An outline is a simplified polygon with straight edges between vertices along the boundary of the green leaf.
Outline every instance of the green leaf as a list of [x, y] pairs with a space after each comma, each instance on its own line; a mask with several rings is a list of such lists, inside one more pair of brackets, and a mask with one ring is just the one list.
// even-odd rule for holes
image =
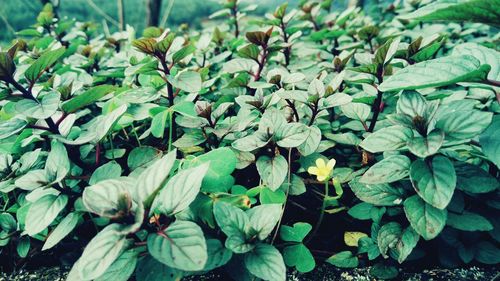
[[381, 253], [384, 258], [388, 258], [388, 252], [390, 248], [394, 247], [398, 242], [402, 232], [402, 229], [400, 224], [396, 222], [389, 222], [381, 227], [378, 233], [377, 239], [377, 243], [379, 247]]
[[337, 267], [344, 268], [353, 268], [357, 267], [359, 263], [357, 257], [353, 255], [351, 251], [342, 251], [328, 258], [326, 261], [327, 262]]
[[286, 176], [288, 172], [288, 164], [285, 158], [281, 155], [276, 156], [273, 158], [264, 155], [259, 157], [256, 163], [257, 169], [259, 174], [264, 182], [264, 184], [274, 191], [278, 189], [285, 180]]
[[358, 241], [358, 254], [367, 253], [368, 255], [369, 260], [373, 260], [379, 256], [380, 256], [380, 252], [378, 247], [373, 241], [370, 237], [361, 237]]
[[[491, 124], [483, 132], [479, 137], [479, 141], [481, 145], [484, 155], [492, 162], [498, 167], [500, 168], [500, 138], [497, 136], [500, 135], [500, 115], [495, 115], [492, 120]], [[1, 127], [0, 130], [1, 133]]]
[[36, 82], [42, 73], [56, 62], [65, 52], [65, 47], [54, 50], [48, 51], [42, 54], [25, 72], [25, 76], [28, 81], [32, 84]]
[[[16, 69], [13, 56], [14, 55], [9, 52], [0, 52], [0, 79], [4, 80], [7, 79], [11, 79]], [[15, 49], [17, 49], [17, 46], [14, 46]]]
[[177, 269], [169, 267], [166, 265], [158, 261], [154, 258], [149, 255], [139, 260], [135, 274], [135, 278], [139, 281], [176, 281], [180, 280], [183, 276], [183, 272]]
[[260, 240], [267, 238], [274, 228], [281, 216], [282, 212], [282, 204], [264, 204], [250, 209], [246, 213], [249, 217], [249, 224], [252, 229]]
[[494, 9], [500, 4], [498, 0], [483, 1], [481, 0], [473, 0], [465, 1], [451, 0], [449, 1], [439, 1], [433, 2], [411, 13], [405, 15], [399, 16], [402, 19], [417, 19], [423, 21], [466, 21], [482, 23], [499, 26], [500, 24], [498, 9]]
[[131, 200], [130, 191], [134, 183], [132, 179], [124, 177], [114, 179], [109, 179], [101, 181], [94, 185], [85, 188], [82, 197], [83, 203], [88, 210], [100, 216], [110, 218], [118, 218], [126, 214], [131, 206]]
[[51, 151], [50, 151], [46, 161], [45, 171], [48, 178], [51, 182], [59, 182], [63, 180], [70, 171], [70, 162], [68, 156], [67, 151], [64, 145], [56, 140], [51, 141]]
[[[167, 53], [167, 52], [171, 46], [171, 45], [176, 37], [176, 33], [170, 32], [165, 36], [165, 38], [160, 41], [154, 46], [155, 50], [159, 51], [163, 53]], [[158, 34], [149, 34], [153, 36], [149, 36], [145, 34], [144, 33], [144, 37], [160, 37], [163, 31], [159, 28], [154, 32]]]
[[259, 199], [262, 204], [282, 204], [286, 202], [286, 195], [284, 191], [280, 189], [278, 189], [275, 191], [273, 191], [267, 187], [262, 187], [259, 194]]
[[275, 137], [276, 135], [276, 144], [281, 147], [288, 148], [300, 146], [301, 144], [305, 142], [308, 137], [310, 132], [308, 127], [301, 123], [290, 123], [280, 127], [276, 132]]
[[132, 198], [138, 202], [142, 202], [148, 207], [151, 203], [152, 198], [156, 193], [165, 183], [174, 165], [176, 159], [177, 151], [173, 150], [167, 154], [160, 159], [155, 160], [154, 162], [140, 173], [131, 191]]
[[424, 117], [427, 109], [427, 102], [425, 98], [419, 93], [415, 91], [403, 91], [398, 99], [397, 104], [396, 112], [400, 114], [404, 114], [412, 117], [413, 118], [417, 116]]
[[362, 202], [355, 205], [348, 210], [348, 213], [350, 216], [359, 220], [370, 220], [371, 218], [371, 209], [375, 207], [371, 204], [364, 202]]
[[401, 155], [396, 155], [394, 156], [390, 156], [375, 164], [367, 170], [359, 180], [360, 183], [373, 184], [391, 183], [392, 182], [398, 181], [408, 176], [411, 163], [410, 159], [408, 157]]
[[30, 249], [30, 240], [29, 236], [21, 236], [18, 241], [16, 249], [18, 254], [21, 258], [25, 258], [28, 254]]
[[300, 222], [296, 222], [292, 227], [284, 225], [283, 224], [280, 228], [280, 237], [283, 241], [292, 242], [302, 242], [303, 240], [312, 229], [312, 226], [308, 223]]
[[[230, 175], [236, 169], [237, 159], [235, 153], [229, 147], [223, 147], [212, 150], [205, 154], [199, 156], [185, 163], [186, 167], [192, 167], [197, 166], [203, 163], [209, 163], [208, 171], [203, 179], [202, 186], [202, 190], [206, 192], [227, 192], [234, 183], [234, 181]], [[225, 181], [223, 180], [229, 177], [230, 181]]]
[[217, 223], [223, 232], [229, 237], [235, 235], [239, 235], [246, 232], [250, 221], [248, 215], [242, 210], [227, 203], [221, 202], [216, 202], [213, 209], [215, 219]]
[[283, 127], [287, 126], [287, 122], [282, 112], [277, 109], [273, 107], [274, 108], [267, 109], [262, 116], [260, 121], [259, 123], [258, 132], [273, 134], [283, 134], [279, 131], [281, 131]]
[[127, 160], [127, 164], [130, 169], [130, 170], [134, 170], [140, 167], [145, 166], [152, 161], [153, 161], [161, 156], [160, 151], [153, 147], [149, 146], [141, 146], [139, 147], [135, 147], [130, 153]]
[[53, 195], [45, 195], [30, 205], [26, 218], [25, 225], [25, 229], [28, 235], [33, 236], [39, 233], [45, 229], [55, 220], [59, 213], [63, 210], [66, 205], [68, 201], [68, 197], [65, 195], [61, 195], [57, 196]]
[[253, 134], [236, 140], [232, 143], [232, 147], [240, 151], [249, 152], [265, 146], [269, 141], [269, 138], [268, 138], [266, 133], [257, 132]]
[[295, 267], [299, 272], [304, 273], [312, 271], [316, 265], [315, 260], [313, 256], [307, 247], [302, 243], [286, 247], [283, 250], [283, 257], [286, 265], [290, 267]]
[[0, 214], [0, 228], [8, 233], [12, 232], [16, 230], [17, 230], [17, 223], [15, 219], [11, 214], [5, 212]]
[[192, 45], [188, 45], [183, 47], [172, 55], [172, 62], [176, 64], [189, 55], [195, 52], [197, 48]]
[[434, 87], [440, 87], [450, 85], [461, 82], [479, 82], [485, 80], [491, 68], [489, 65], [481, 65], [480, 61], [473, 57], [468, 55], [450, 56], [422, 62], [408, 66], [396, 72], [387, 78], [383, 83], [379, 85], [378, 89], [383, 92], [392, 91], [397, 91], [405, 89], [416, 89]]
[[353, 102], [348, 104], [347, 104], [340, 107], [343, 114], [349, 118], [352, 119], [362, 121], [366, 121], [371, 111], [370, 106], [367, 105], [362, 103], [357, 103]]
[[349, 182], [349, 185], [356, 196], [361, 200], [368, 203], [372, 204], [376, 206], [392, 206], [401, 204], [402, 202], [403, 191], [400, 189], [392, 186], [388, 184], [364, 184], [359, 182], [359, 178], [355, 178]]
[[25, 99], [21, 100], [16, 103], [16, 109], [19, 113], [23, 115], [31, 118], [42, 119], [46, 119], [52, 116], [57, 110], [59, 105], [60, 99], [60, 93], [53, 91], [45, 94], [41, 97], [39, 102], [31, 99]]
[[96, 169], [92, 174], [91, 178], [89, 180], [89, 185], [93, 185], [103, 180], [110, 179], [115, 179], [120, 177], [122, 172], [121, 166], [115, 161], [111, 161]]
[[151, 134], [155, 137], [159, 138], [163, 138], [167, 124], [167, 120], [172, 117], [171, 116], [172, 112], [168, 109], [165, 109], [155, 115], [152, 119], [151, 126]]
[[446, 37], [442, 37], [437, 39], [433, 42], [419, 50], [419, 51], [410, 57], [413, 61], [418, 62], [420, 62], [428, 60], [435, 56], [436, 54], [439, 50], [444, 44], [446, 40]]
[[99, 232], [87, 245], [78, 261], [78, 269], [80, 278], [86, 280], [96, 279], [105, 273], [108, 268], [114, 263], [130, 243], [130, 242], [125, 239], [125, 235], [122, 231], [122, 226], [116, 223], [109, 225]]
[[446, 223], [447, 225], [459, 230], [466, 231], [488, 231], [493, 230], [493, 225], [484, 217], [478, 214], [470, 212], [465, 211], [465, 212], [461, 214], [457, 214], [450, 212], [448, 215], [448, 219]]
[[260, 51], [258, 47], [256, 45], [252, 44], [249, 44], [243, 47], [238, 50], [238, 55], [241, 57], [249, 59], [257, 60], [260, 53]]
[[257, 62], [254, 61], [250, 59], [240, 58], [236, 58], [224, 63], [223, 62], [223, 66], [222, 71], [226, 73], [235, 73], [245, 71], [250, 71], [253, 67], [257, 65]]
[[95, 279], [97, 281], [105, 281], [109, 280], [118, 281], [127, 281], [133, 275], [138, 260], [138, 256], [139, 252], [134, 249], [129, 249], [121, 254], [107, 269], [99, 278]]
[[100, 85], [92, 88], [86, 91], [62, 104], [61, 109], [67, 113], [71, 113], [75, 112], [79, 109], [92, 104], [117, 89], [111, 85]]
[[274, 247], [270, 245], [266, 244], [258, 244], [253, 251], [245, 255], [244, 260], [245, 265], [249, 272], [260, 279], [272, 281], [277, 281], [286, 280], [286, 267], [282, 256], [278, 250]]
[[475, 137], [483, 132], [491, 123], [493, 114], [490, 112], [486, 112], [475, 110], [458, 110], [460, 111], [455, 111], [442, 115], [438, 120], [436, 124], [436, 128], [440, 129], [444, 132], [446, 136], [458, 139], [469, 139]]
[[439, 130], [434, 130], [425, 137], [416, 136], [412, 138], [412, 139], [408, 141], [407, 146], [410, 152], [415, 155], [421, 158], [425, 158], [432, 155], [436, 154], [439, 150], [443, 144], [445, 135], [443, 131]]
[[500, 263], [500, 257], [498, 254], [500, 249], [494, 244], [490, 242], [486, 241], [482, 241], [477, 244], [476, 249], [476, 253], [474, 258], [481, 263], [494, 265]]
[[199, 193], [202, 181], [208, 169], [208, 164], [202, 164], [200, 166], [179, 171], [176, 175], [172, 177], [164, 187], [160, 191], [153, 201], [151, 208], [152, 212], [158, 212], [166, 215], [171, 216], [187, 208], [194, 200]]
[[207, 245], [208, 259], [202, 271], [209, 271], [227, 264], [232, 257], [232, 253], [229, 249], [225, 248], [219, 240], [215, 239], [206, 240]]
[[411, 253], [417, 244], [419, 240], [419, 236], [412, 227], [408, 227], [403, 230], [395, 245], [390, 247], [390, 256], [397, 260], [401, 265]]
[[[474, 43], [471, 42], [458, 45], [454, 48], [452, 54], [455, 55], [470, 55], [474, 57], [479, 60], [481, 64], [488, 64], [491, 66], [491, 70], [488, 75], [488, 79], [500, 81], [500, 63], [498, 59], [500, 52], [497, 51], [491, 48], [488, 48], [481, 45]], [[499, 3], [500, 5], [500, 1], [496, 1]]]
[[330, 95], [321, 101], [323, 102], [322, 107], [325, 108], [329, 108], [346, 105], [352, 102], [352, 97], [349, 95], [342, 93], [337, 93]]
[[304, 142], [299, 146], [297, 148], [299, 152], [300, 152], [302, 156], [307, 156], [315, 152], [318, 148], [320, 144], [322, 136], [321, 131], [317, 126], [313, 125], [314, 126], [308, 127], [309, 131], [307, 134], [308, 135]]
[[404, 205], [404, 210], [407, 218], [413, 228], [419, 234], [426, 240], [430, 240], [436, 237], [443, 229], [446, 223], [447, 217], [447, 210], [441, 210], [430, 205], [425, 202], [417, 195], [413, 195], [405, 200]]
[[19, 132], [24, 129], [27, 125], [27, 122], [24, 120], [16, 118], [12, 118], [12, 119], [5, 121], [1, 122], [0, 125], [0, 140], [6, 139], [7, 138]]
[[42, 251], [48, 250], [53, 247], [57, 244], [69, 234], [76, 226], [81, 216], [74, 212], [70, 212], [64, 219], [62, 219], [59, 223], [56, 228], [54, 228], [45, 241], [44, 246], [43, 244]]
[[200, 74], [198, 72], [190, 71], [185, 71], [180, 73], [174, 78], [170, 77], [169, 75], [168, 80], [174, 87], [189, 93], [193, 93], [198, 92], [200, 91], [202, 86], [202, 82]]
[[450, 203], [456, 184], [456, 174], [452, 163], [448, 158], [438, 155], [433, 158], [432, 161], [427, 161], [420, 159], [412, 163], [410, 170], [410, 177], [414, 188], [419, 196], [426, 202], [439, 209], [444, 209]]
[[85, 143], [89, 143], [95, 144], [102, 140], [106, 136], [110, 133], [115, 125], [122, 116], [127, 110], [127, 106], [128, 105], [124, 104], [119, 107], [115, 109], [111, 112], [104, 115], [100, 115], [90, 121], [82, 126], [85, 130], [81, 133], [77, 139], [73, 140], [58, 138], [61, 142], [73, 145], [80, 145]]
[[22, 176], [16, 179], [14, 183], [16, 187], [20, 188], [21, 189], [30, 191], [46, 185], [49, 184], [49, 180], [47, 176], [47, 174], [45, 170], [37, 169], [35, 170], [30, 170], [29, 172]]
[[392, 58], [396, 52], [400, 42], [400, 38], [396, 39], [392, 38], [388, 40], [381, 46], [381, 47], [377, 49], [373, 62], [378, 65], [384, 65], [388, 63]]
[[203, 269], [208, 259], [207, 250], [207, 245], [201, 228], [195, 223], [187, 221], [176, 221], [169, 225], [168, 228], [161, 233], [153, 233], [148, 236], [147, 243], [149, 252], [154, 258], [168, 266], [182, 270], [189, 271], [198, 271]]
[[500, 188], [499, 180], [492, 176], [486, 171], [475, 165], [468, 164], [464, 164], [456, 167], [457, 179], [457, 188], [466, 192], [473, 193], [486, 193], [494, 191]]
[[393, 126], [380, 129], [369, 135], [359, 145], [366, 150], [373, 153], [381, 152], [385, 151], [396, 150], [406, 145], [407, 141], [413, 137], [413, 131], [409, 128], [398, 125]]

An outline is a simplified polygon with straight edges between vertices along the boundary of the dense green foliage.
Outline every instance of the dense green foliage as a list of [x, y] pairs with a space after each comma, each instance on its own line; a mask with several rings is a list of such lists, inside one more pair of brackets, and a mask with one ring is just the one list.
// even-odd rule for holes
[[[13, 263], [63, 251], [61, 262], [74, 264], [67, 280], [172, 280], [221, 268], [236, 280], [286, 280], [286, 269], [310, 272], [319, 260], [311, 246], [322, 231], [329, 231], [327, 237], [345, 237], [341, 247], [325, 261], [342, 268], [373, 264], [371, 274], [384, 279], [393, 278], [398, 274], [396, 265], [436, 257], [444, 266], [457, 266], [470, 263], [499, 264], [499, 242], [500, 70], [496, 14], [497, 0], [447, 1], [432, 3], [402, 2], [388, 7], [381, 21], [372, 19], [355, 6], [339, 13], [331, 10], [331, 1], [302, 0], [297, 8], [281, 5], [272, 13], [249, 22], [244, 19], [253, 8], [231, 0], [210, 17], [217, 22], [217, 28], [203, 30], [146, 28], [139, 37], [132, 28], [103, 37], [92, 24], [57, 18], [51, 6], [45, 5], [33, 28], [22, 30], [15, 44], [0, 53], [0, 205], [0, 252]], [[312, 211], [318, 219], [302, 221], [296, 213], [288, 214], [298, 197], [317, 203]], [[349, 231], [339, 233], [337, 227], [319, 228], [326, 217], [349, 218]], [[332, 238], [322, 243], [339, 243]], [[471, 19], [473, 23], [452, 23]]]
[[[96, 11], [94, 7], [89, 4], [89, 0], [57, 0], [58, 4], [58, 13], [61, 18], [66, 17], [70, 19], [74, 19], [80, 22], [91, 22], [99, 24], [105, 21], [112, 32], [118, 28], [113, 23], [119, 20], [117, 4], [116, 0], [91, 0], [101, 11]], [[175, 0], [169, 12], [169, 7], [171, 0], [163, 0], [160, 15], [163, 17], [166, 12], [168, 15], [167, 26], [178, 26], [186, 24], [192, 27], [199, 28], [209, 15], [219, 9], [220, 5], [217, 0], [189, 0], [187, 1]], [[0, 20], [0, 42], [15, 39], [15, 32], [29, 27], [33, 24], [33, 20], [38, 14], [42, 7], [42, 1], [36, 0], [4, 0], [0, 9], [0, 15], [3, 15], [7, 21]], [[142, 30], [146, 27], [147, 11], [146, 0], [123, 0], [125, 21], [129, 25], [133, 27], [137, 30]], [[284, 0], [275, 0], [271, 1], [261, 0], [254, 14], [260, 15], [272, 10], [275, 5], [285, 2]], [[106, 13], [109, 19], [104, 18], [100, 12]], [[296, 4], [298, 0], [293, 0], [288, 2]]]

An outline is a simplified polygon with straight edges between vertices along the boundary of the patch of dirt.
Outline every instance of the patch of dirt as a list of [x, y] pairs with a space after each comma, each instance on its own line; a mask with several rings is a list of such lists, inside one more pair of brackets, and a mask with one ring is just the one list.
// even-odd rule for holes
[[[496, 266], [488, 268], [476, 267], [452, 269], [444, 269], [440, 268], [436, 269], [425, 270], [415, 273], [402, 271], [396, 280], [407, 281], [500, 281], [500, 268]], [[302, 274], [294, 272], [289, 272], [287, 281], [376, 281], [380, 280], [369, 275], [369, 267], [353, 269], [342, 269], [326, 264], [324, 264], [310, 273]], [[65, 268], [53, 267], [55, 268], [47, 268], [31, 271], [21, 271], [11, 274], [0, 273], [0, 281], [64, 281], [69, 269]], [[197, 281], [213, 281], [230, 280], [226, 277], [215, 272], [204, 275], [188, 277], [182, 280]]]

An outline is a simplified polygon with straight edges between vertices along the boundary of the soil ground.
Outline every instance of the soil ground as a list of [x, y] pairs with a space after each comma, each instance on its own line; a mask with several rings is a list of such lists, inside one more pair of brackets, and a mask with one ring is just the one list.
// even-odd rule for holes
[[[483, 268], [477, 267], [469, 267], [471, 268], [447, 269], [436, 269], [426, 270], [416, 273], [402, 271], [396, 280], [407, 281], [500, 281], [500, 267]], [[369, 275], [369, 268], [345, 269], [341, 269], [325, 264], [312, 272], [305, 274], [298, 274], [291, 271], [288, 275], [287, 281], [378, 281]], [[21, 271], [8, 275], [0, 272], [0, 281], [64, 281], [68, 270], [67, 268], [62, 268], [54, 267], [52, 268], [47, 268], [31, 271]], [[225, 277], [217, 273], [211, 273], [211, 274], [186, 278], [189, 281], [216, 281], [227, 280]]]

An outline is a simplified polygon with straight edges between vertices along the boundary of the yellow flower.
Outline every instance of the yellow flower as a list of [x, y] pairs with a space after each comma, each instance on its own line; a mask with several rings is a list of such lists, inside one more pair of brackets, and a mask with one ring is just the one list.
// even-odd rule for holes
[[318, 158], [315, 163], [316, 163], [316, 166], [312, 166], [308, 168], [308, 173], [317, 176], [317, 180], [322, 182], [330, 178], [331, 174], [336, 163], [336, 160], [334, 159], [329, 160], [327, 164], [322, 158]]

